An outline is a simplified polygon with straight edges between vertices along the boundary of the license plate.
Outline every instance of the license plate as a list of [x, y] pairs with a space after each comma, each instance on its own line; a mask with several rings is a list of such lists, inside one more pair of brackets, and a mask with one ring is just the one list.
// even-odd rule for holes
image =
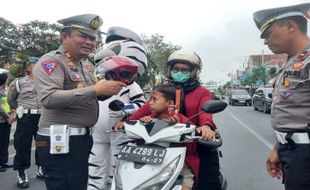
[[243, 100], [239, 101], [241, 103], [245, 103], [245, 101], [241, 101]]
[[140, 145], [139, 146], [125, 145], [122, 149], [118, 155], [118, 159], [136, 162], [155, 165], [160, 165], [163, 161], [166, 154], [166, 149], [164, 148], [152, 147]]

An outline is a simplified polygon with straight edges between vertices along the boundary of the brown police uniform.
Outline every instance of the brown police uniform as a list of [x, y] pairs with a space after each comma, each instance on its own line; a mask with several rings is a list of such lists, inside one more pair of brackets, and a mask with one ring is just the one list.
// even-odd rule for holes
[[[91, 127], [97, 122], [99, 109], [95, 89], [96, 78], [90, 73], [85, 65], [83, 60], [79, 61], [74, 60], [66, 50], [62, 44], [58, 50], [45, 54], [39, 61], [34, 70], [35, 76], [35, 84], [37, 88], [39, 99], [42, 104], [42, 110], [36, 143], [43, 170], [45, 175], [45, 183], [48, 190], [86, 190], [88, 177], [88, 158], [93, 142], [90, 132]], [[62, 24], [64, 29], [69, 28], [77, 30], [86, 36], [97, 37], [97, 32], [102, 23], [101, 17], [93, 14], [85, 14], [71, 17], [57, 21]], [[67, 134], [69, 137], [69, 151], [61, 154], [54, 154], [51, 142], [61, 140], [64, 136], [56, 136], [52, 140], [51, 131], [51, 125], [63, 125], [68, 126]], [[56, 152], [62, 149], [56, 148]]]
[[[283, 173], [283, 180], [286, 190], [310, 190], [310, 102], [310, 77], [309, 73], [310, 67], [310, 43], [295, 55], [290, 57], [282, 67], [277, 74], [272, 98], [273, 100], [271, 114], [271, 118], [272, 126], [275, 130], [278, 143], [278, 147], [277, 149]], [[261, 31], [261, 38], [265, 38], [265, 32], [272, 24], [278, 20], [291, 17], [310, 18], [310, 3], [306, 3], [298, 5], [271, 9], [263, 10], [254, 13], [254, 20], [257, 26]]]

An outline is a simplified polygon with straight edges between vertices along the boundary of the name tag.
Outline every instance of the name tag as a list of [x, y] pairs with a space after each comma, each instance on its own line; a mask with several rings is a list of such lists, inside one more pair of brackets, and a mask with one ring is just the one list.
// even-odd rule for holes
[[50, 154], [65, 154], [69, 153], [69, 130], [68, 125], [51, 125], [50, 128]]

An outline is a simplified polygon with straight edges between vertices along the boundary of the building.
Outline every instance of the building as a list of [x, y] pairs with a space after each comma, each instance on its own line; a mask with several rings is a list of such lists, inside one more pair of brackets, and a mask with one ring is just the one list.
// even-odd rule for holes
[[268, 54], [266, 55], [250, 55], [247, 64], [248, 68], [247, 66], [246, 70], [251, 71], [252, 71], [252, 69], [258, 66], [262, 66], [268, 69], [269, 68], [275, 68], [278, 70], [286, 60], [287, 58], [287, 54]]

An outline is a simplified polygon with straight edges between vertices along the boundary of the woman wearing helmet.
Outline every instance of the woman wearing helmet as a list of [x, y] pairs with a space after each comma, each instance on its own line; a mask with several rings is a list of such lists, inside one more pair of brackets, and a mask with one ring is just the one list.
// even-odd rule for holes
[[[189, 118], [190, 117], [201, 111], [202, 106], [211, 99], [211, 94], [209, 90], [201, 86], [198, 80], [198, 75], [201, 69], [202, 65], [200, 57], [194, 52], [182, 50], [177, 50], [170, 55], [167, 62], [168, 74], [168, 81], [175, 84], [181, 89], [181, 93], [179, 108], [179, 112]], [[219, 163], [218, 152], [208, 148], [197, 145], [197, 152], [199, 153], [200, 161], [199, 171], [194, 171], [195, 175], [198, 175], [199, 180], [197, 189], [205, 190], [208, 189], [216, 190], [220, 189], [219, 174], [220, 176], [219, 167]], [[215, 132], [216, 126], [213, 121], [211, 114], [203, 113], [191, 120], [195, 125], [200, 126], [197, 130], [202, 136], [203, 140], [211, 140], [215, 138]], [[135, 120], [151, 113], [148, 102], [128, 118], [131, 120]]]
[[146, 103], [141, 87], [135, 82], [136, 78], [144, 73], [147, 65], [147, 60], [144, 48], [137, 40], [138, 35], [127, 29], [116, 27], [108, 29], [106, 44], [98, 51], [94, 57], [94, 61], [96, 62], [95, 71], [96, 74], [99, 79], [124, 81], [127, 85], [117, 94], [104, 101], [99, 101], [99, 118], [97, 123], [94, 128], [93, 139], [94, 142], [89, 159], [89, 181], [88, 190], [108, 189], [112, 179], [116, 162], [115, 155], [121, 150], [119, 144], [129, 141], [128, 137], [120, 133], [106, 133], [106, 131], [111, 131], [114, 124], [119, 121], [122, 120], [125, 114], [121, 111], [113, 111], [108, 108], [110, 103], [114, 100], [117, 99], [125, 103], [125, 111], [130, 114]]
[[5, 69], [0, 68], [0, 73], [0, 172], [4, 172], [9, 167], [11, 167], [7, 164], [8, 160], [8, 150], [10, 133], [11, 127], [11, 122], [12, 122], [9, 112], [10, 114], [10, 109], [9, 105], [7, 101], [7, 92], [6, 88], [7, 86], [7, 81], [9, 72]]

